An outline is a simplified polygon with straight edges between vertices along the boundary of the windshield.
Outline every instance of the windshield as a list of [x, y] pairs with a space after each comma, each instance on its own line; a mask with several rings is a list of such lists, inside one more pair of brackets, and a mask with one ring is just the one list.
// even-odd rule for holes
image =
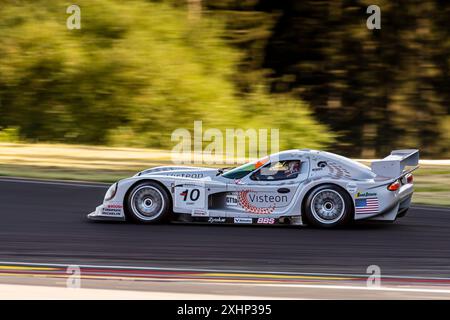
[[259, 168], [265, 164], [269, 161], [269, 157], [265, 157], [256, 161], [242, 165], [231, 170], [223, 174], [222, 176], [229, 179], [240, 179], [244, 177], [255, 170]]

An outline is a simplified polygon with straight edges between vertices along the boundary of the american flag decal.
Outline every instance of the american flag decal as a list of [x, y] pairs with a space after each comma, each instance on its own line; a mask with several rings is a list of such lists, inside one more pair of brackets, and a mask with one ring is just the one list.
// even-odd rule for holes
[[355, 213], [358, 214], [367, 214], [378, 213], [379, 211], [379, 205], [378, 198], [376, 197], [368, 197], [370, 198], [355, 199]]

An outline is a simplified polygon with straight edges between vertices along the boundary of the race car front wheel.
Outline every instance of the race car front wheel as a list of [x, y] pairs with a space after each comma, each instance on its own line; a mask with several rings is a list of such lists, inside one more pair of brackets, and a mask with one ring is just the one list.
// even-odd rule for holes
[[170, 205], [169, 196], [166, 190], [157, 183], [150, 181], [148, 181], [135, 185], [128, 193], [126, 206], [127, 210], [127, 215], [133, 220], [140, 223], [156, 223], [168, 220], [170, 213]]
[[304, 209], [307, 221], [313, 225], [318, 227], [327, 228], [334, 227], [345, 224], [351, 220], [353, 210], [352, 201], [349, 195], [341, 188], [335, 185], [327, 184], [318, 187], [312, 190], [307, 196]]

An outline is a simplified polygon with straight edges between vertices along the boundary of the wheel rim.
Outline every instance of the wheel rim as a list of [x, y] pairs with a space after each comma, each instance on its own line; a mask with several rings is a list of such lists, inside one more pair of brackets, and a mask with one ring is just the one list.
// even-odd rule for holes
[[332, 224], [338, 222], [342, 217], [345, 213], [345, 203], [343, 198], [337, 191], [330, 189], [326, 189], [320, 191], [315, 194], [311, 202], [311, 211], [315, 219], [320, 222], [324, 224]]
[[142, 186], [135, 190], [134, 190], [131, 196], [131, 208], [134, 214], [139, 218], [146, 221], [150, 221], [155, 219], [162, 213], [164, 206], [164, 199], [162, 193], [156, 188], [152, 186]]

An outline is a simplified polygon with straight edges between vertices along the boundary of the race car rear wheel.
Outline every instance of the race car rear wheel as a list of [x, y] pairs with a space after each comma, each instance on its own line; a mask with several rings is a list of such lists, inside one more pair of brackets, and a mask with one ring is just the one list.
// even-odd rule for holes
[[349, 195], [341, 188], [335, 185], [327, 184], [318, 187], [312, 190], [307, 196], [304, 209], [305, 209], [306, 220], [314, 226], [325, 228], [330, 228], [345, 224], [351, 220], [353, 210], [352, 201]]
[[170, 203], [169, 196], [166, 190], [156, 182], [149, 181], [136, 184], [128, 193], [126, 206], [127, 210], [127, 215], [133, 220], [140, 223], [159, 223], [168, 220], [170, 215]]

